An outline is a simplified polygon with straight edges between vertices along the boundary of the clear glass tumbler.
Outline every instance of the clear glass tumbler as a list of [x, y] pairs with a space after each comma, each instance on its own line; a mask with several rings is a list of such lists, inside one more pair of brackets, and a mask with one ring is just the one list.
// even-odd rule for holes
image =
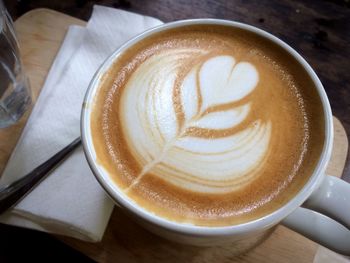
[[7, 11], [2, 1], [0, 0], [0, 128], [5, 128], [17, 122], [29, 107], [31, 103], [31, 92], [28, 80], [24, 73], [22, 63], [20, 56], [18, 44], [15, 33], [12, 20]]

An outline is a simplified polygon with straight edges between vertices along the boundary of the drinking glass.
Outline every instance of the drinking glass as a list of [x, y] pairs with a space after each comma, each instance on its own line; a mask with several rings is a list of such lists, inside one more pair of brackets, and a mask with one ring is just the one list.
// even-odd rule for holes
[[28, 80], [24, 73], [17, 40], [14, 29], [13, 22], [2, 1], [0, 0], [0, 128], [5, 128], [17, 122], [22, 117], [24, 113], [29, 107], [32, 101], [30, 88]]

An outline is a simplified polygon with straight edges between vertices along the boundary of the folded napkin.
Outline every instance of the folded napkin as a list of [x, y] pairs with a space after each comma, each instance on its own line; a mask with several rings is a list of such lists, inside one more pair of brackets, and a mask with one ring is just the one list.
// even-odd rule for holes
[[[60, 50], [52, 66], [37, 102], [0, 180], [1, 185], [8, 184], [29, 172], [80, 135], [80, 113], [84, 94], [93, 75], [104, 60], [117, 48], [126, 41], [142, 31], [161, 24], [160, 20], [106, 7], [96, 6], [86, 28], [75, 26], [70, 27]], [[2, 223], [10, 224], [74, 237], [88, 241], [99, 241], [102, 237], [113, 208], [113, 203], [107, 196], [94, 177], [88, 166], [81, 146], [29, 194], [11, 210], [0, 217]]]

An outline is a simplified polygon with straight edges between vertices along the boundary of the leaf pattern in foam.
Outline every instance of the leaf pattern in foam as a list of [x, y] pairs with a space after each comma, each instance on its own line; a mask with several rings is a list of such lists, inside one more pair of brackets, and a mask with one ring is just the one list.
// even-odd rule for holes
[[227, 129], [235, 126], [241, 123], [248, 115], [250, 108], [250, 103], [245, 105], [241, 106], [228, 110], [215, 112], [211, 112], [207, 114], [206, 114], [198, 120], [195, 121], [191, 123], [191, 126], [207, 129]]
[[185, 119], [188, 121], [192, 119], [197, 113], [198, 115], [198, 96], [201, 96], [198, 93], [197, 85], [196, 80], [197, 71], [200, 70], [196, 67], [190, 71], [185, 78], [182, 84], [181, 89], [181, 102], [183, 106], [184, 116], [185, 114]]
[[230, 56], [217, 56], [206, 61], [202, 66], [199, 74], [200, 88], [202, 99], [202, 105], [201, 110], [202, 112], [212, 106], [230, 103], [240, 100], [253, 91], [257, 84], [258, 80], [258, 73], [252, 64], [245, 62], [236, 63], [234, 58]]
[[[144, 90], [144, 83], [151, 83], [147, 80], [153, 79], [160, 71], [169, 78], [167, 82], [155, 82], [155, 85], [149, 85], [150, 91], [141, 93], [140, 101], [149, 101], [150, 105], [145, 109], [155, 109], [157, 118], [153, 118], [154, 111], [147, 112], [152, 116], [146, 120], [151, 123], [143, 123], [144, 107], [137, 103], [137, 113], [130, 124], [125, 126], [128, 130], [125, 134], [131, 134], [130, 144], [141, 160], [151, 155], [153, 159], [143, 166], [142, 170], [126, 191], [130, 189], [135, 185], [151, 170], [155, 174], [159, 173], [160, 176], [181, 187], [213, 192], [228, 191], [231, 187], [223, 189], [210, 186], [210, 182], [235, 179], [249, 173], [263, 162], [270, 136], [271, 125], [257, 120], [256, 125], [244, 128], [237, 133], [224, 137], [217, 137], [203, 138], [186, 134], [188, 128], [198, 128], [214, 130], [231, 128], [243, 122], [248, 115], [251, 108], [251, 102], [232, 107], [226, 104], [233, 103], [242, 99], [254, 90], [258, 82], [258, 72], [252, 64], [245, 62], [236, 63], [235, 59], [231, 56], [217, 56], [193, 67], [185, 77], [180, 87], [180, 97], [177, 103], [181, 103], [181, 107], [174, 107], [174, 86], [175, 80], [168, 77], [177, 75], [167, 71], [168, 67], [160, 67], [150, 71], [146, 70], [149, 66], [146, 62], [140, 66], [140, 72], [146, 72], [145, 78], [135, 82], [131, 85], [137, 90]], [[148, 152], [149, 147], [140, 143], [134, 143], [141, 134], [150, 135], [148, 139], [144, 137], [146, 144], [153, 140], [158, 147], [150, 147], [157, 152]], [[210, 179], [207, 186], [188, 181], [183, 174], [189, 174], [200, 180]], [[180, 61], [175, 57], [158, 55], [153, 58], [159, 65], [164, 64], [165, 57], [171, 61]], [[129, 104], [132, 109], [134, 106], [134, 96], [130, 96]], [[135, 132], [134, 126], [139, 126], [145, 131]], [[147, 96], [148, 92], [158, 96]], [[183, 116], [184, 120], [174, 120]], [[176, 115], [177, 110], [183, 111]], [[162, 172], [166, 168], [166, 175]], [[180, 125], [176, 130], [175, 125]], [[218, 107], [225, 105], [230, 107]], [[175, 170], [170, 168], [175, 166]]]

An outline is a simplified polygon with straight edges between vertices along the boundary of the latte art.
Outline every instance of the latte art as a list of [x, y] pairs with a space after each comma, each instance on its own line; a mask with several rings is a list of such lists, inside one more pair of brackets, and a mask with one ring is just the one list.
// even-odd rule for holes
[[322, 150], [324, 140], [322, 106], [312, 81], [298, 63], [279, 47], [253, 34], [237, 29], [220, 26], [206, 25], [202, 26], [190, 26], [165, 31], [146, 38], [122, 52], [102, 77], [92, 108], [90, 127], [98, 163], [111, 177], [120, 191], [131, 201], [149, 212], [170, 220], [198, 225], [213, 226], [231, 225], [250, 221], [272, 212], [279, 208], [298, 192], [310, 177]]
[[[149, 172], [179, 187], [201, 192], [220, 193], [230, 191], [247, 183], [259, 174], [259, 169], [266, 157], [271, 131], [271, 122], [256, 119], [251, 122], [244, 123], [251, 110], [252, 101], [240, 104], [241, 100], [248, 96], [257, 86], [259, 75], [256, 69], [252, 64], [245, 62], [238, 62], [231, 56], [219, 56], [209, 57], [204, 50], [174, 50], [154, 55], [142, 63], [133, 74], [126, 85], [120, 109], [121, 122], [127, 143], [137, 161], [143, 168], [130, 185], [127, 190], [139, 183], [143, 176]], [[188, 71], [183, 78], [179, 77], [183, 71]], [[199, 61], [195, 64], [191, 63], [194, 57]]]

